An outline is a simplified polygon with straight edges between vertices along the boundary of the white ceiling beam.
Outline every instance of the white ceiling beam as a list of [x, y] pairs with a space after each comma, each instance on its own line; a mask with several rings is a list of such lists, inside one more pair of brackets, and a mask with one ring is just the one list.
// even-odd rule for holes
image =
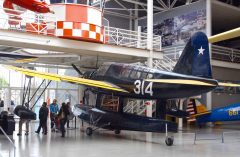
[[186, 5], [190, 4], [191, 2], [192, 4], [192, 0], [186, 0]]
[[158, 3], [162, 6], [163, 6], [164, 9], [169, 9], [165, 3], [161, 0], [157, 0]]
[[131, 16], [126, 14], [119, 13], [107, 10], [106, 11], [105, 9], [104, 14], [115, 16], [129, 19], [130, 18], [137, 18], [135, 16]]
[[[137, 4], [141, 6], [141, 5], [147, 7], [147, 4], [145, 3], [140, 2], [132, 0], [121, 0], [129, 3]], [[165, 9], [160, 7], [154, 6], [153, 7], [153, 8], [161, 11], [164, 11]]]
[[177, 1], [178, 0], [174, 0], [170, 6], [170, 8], [173, 8], [175, 5]]
[[117, 4], [123, 8], [130, 13], [129, 9], [126, 7], [121, 3], [117, 0], [114, 0]]
[[[125, 10], [127, 9], [121, 8], [105, 8], [105, 10]], [[138, 11], [146, 11], [146, 7], [145, 9], [130, 9], [133, 11], [137, 10]]]
[[[99, 6], [101, 2], [101, 0], [97, 2], [93, 4], [91, 5], [93, 6]], [[110, 1], [112, 0], [105, 0], [105, 3]]]

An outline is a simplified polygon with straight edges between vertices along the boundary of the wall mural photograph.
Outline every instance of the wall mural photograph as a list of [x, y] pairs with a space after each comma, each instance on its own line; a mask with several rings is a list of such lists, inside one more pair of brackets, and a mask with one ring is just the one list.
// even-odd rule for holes
[[[173, 18], [166, 19], [161, 22], [154, 24], [154, 26], [153, 30], [155, 35], [161, 35], [162, 37], [162, 45], [163, 47], [177, 45], [185, 44], [192, 34], [193, 34], [198, 31], [206, 32], [206, 11], [207, 10], [204, 9], [200, 10], [177, 16]], [[146, 27], [142, 30], [147, 33], [147, 27]]]

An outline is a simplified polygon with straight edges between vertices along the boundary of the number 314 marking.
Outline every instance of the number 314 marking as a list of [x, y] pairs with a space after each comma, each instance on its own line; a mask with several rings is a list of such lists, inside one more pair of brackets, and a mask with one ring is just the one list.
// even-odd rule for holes
[[142, 94], [142, 95], [146, 94], [150, 94], [152, 96], [153, 95], [152, 86], [152, 84], [154, 83], [150, 82], [149, 83], [145, 88], [145, 83], [146, 85], [145, 81], [138, 80], [137, 79], [134, 83], [135, 86], [134, 91], [136, 94]]

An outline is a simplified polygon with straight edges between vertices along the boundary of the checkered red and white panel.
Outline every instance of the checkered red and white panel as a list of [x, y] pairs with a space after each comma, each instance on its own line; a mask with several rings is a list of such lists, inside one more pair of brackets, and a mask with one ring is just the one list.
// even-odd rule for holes
[[91, 24], [76, 22], [75, 22], [57, 21], [57, 23], [56, 36], [61, 37], [71, 38], [76, 39], [81, 38], [81, 40], [85, 40], [87, 41], [91, 40], [97, 42], [104, 42], [103, 28], [102, 28], [99, 26]]

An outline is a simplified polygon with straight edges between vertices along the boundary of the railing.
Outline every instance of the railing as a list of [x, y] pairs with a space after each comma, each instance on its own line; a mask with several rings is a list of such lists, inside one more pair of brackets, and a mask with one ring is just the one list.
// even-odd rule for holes
[[46, 35], [55, 36], [56, 21], [56, 17], [54, 15], [50, 14], [38, 14], [28, 11], [21, 11], [9, 9], [4, 8], [0, 7], [0, 29], [7, 29], [20, 31], [33, 33]]
[[[56, 36], [56, 24], [57, 20], [55, 15], [50, 13], [46, 14], [40, 14], [34, 13], [30, 11], [19, 11], [10, 9], [6, 9], [2, 7], [0, 7], [0, 29], [7, 29], [33, 33], [45, 35]], [[142, 49], [147, 49], [147, 33], [140, 32], [117, 28], [111, 27], [109, 27], [109, 21], [105, 19], [103, 19], [105, 41], [106, 44], [114, 44], [114, 45], [130, 47]], [[158, 36], [154, 35], [153, 38], [153, 49], [156, 51], [161, 51], [161, 36]]]
[[[14, 143], [9, 137], [0, 125], [0, 129], [6, 138], [7, 138], [14, 150], [14, 152], [13, 156], [15, 157], [16, 153], [16, 148]], [[11, 156], [11, 149], [9, 146], [9, 157]]]
[[[123, 29], [111, 27], [105, 27], [105, 40], [107, 44], [112, 44], [122, 46], [137, 48], [143, 49], [147, 49], [147, 33], [140, 32]], [[161, 51], [161, 36], [154, 36], [153, 39], [153, 49], [156, 51]]]
[[212, 48], [212, 58], [218, 60], [225, 61], [229, 62], [240, 63], [240, 50], [236, 49], [229, 48], [221, 46], [213, 45]]
[[[212, 59], [224, 61], [236, 63], [240, 63], [240, 50], [231, 48], [224, 47], [222, 46], [212, 45]], [[185, 46], [183, 45], [180, 46], [168, 48], [163, 48], [162, 50], [164, 54], [164, 56], [166, 56], [174, 61], [177, 61], [179, 58]]]

